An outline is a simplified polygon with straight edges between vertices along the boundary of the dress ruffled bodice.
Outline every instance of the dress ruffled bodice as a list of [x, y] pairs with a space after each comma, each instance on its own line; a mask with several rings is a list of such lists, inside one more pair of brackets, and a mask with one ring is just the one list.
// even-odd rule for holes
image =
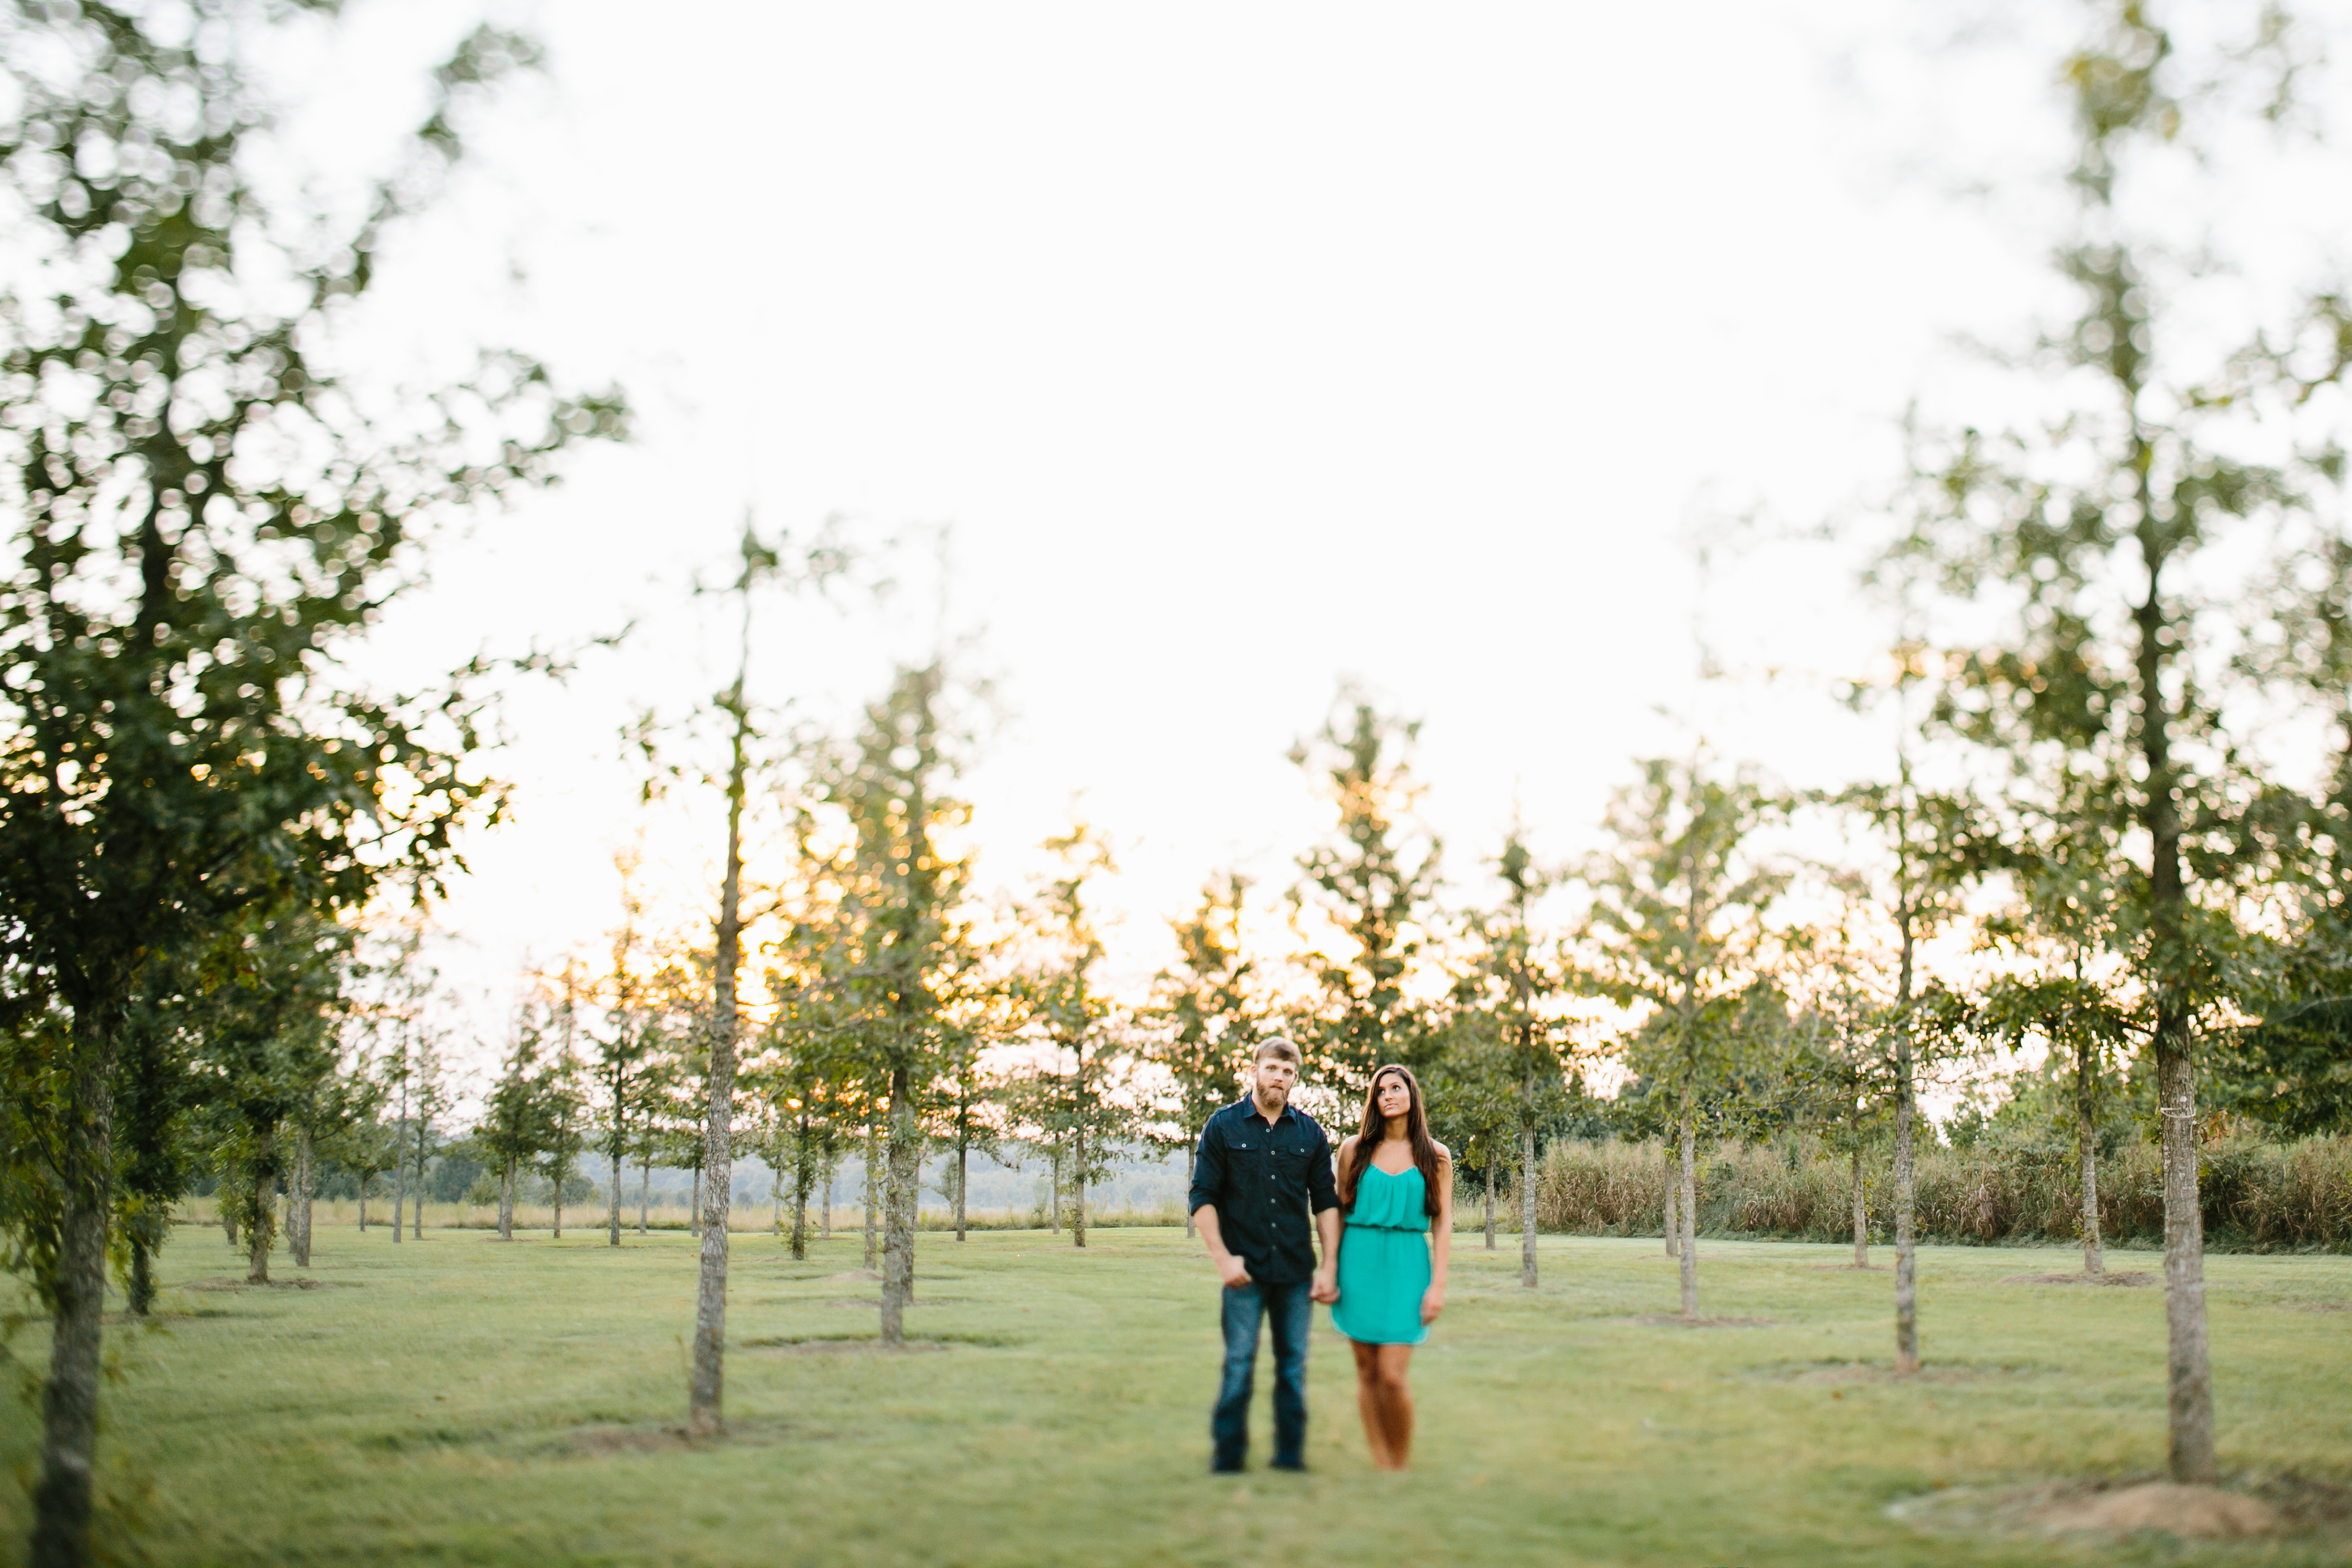
[[1424, 1210], [1425, 1197], [1424, 1179], [1417, 1165], [1409, 1167], [1402, 1173], [1392, 1173], [1368, 1164], [1359, 1180], [1353, 1206], [1347, 1215], [1347, 1224], [1351, 1226], [1425, 1232], [1430, 1223]]

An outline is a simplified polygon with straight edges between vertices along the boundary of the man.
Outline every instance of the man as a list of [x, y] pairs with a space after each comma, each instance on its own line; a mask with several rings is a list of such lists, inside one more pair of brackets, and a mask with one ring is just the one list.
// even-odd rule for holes
[[[1212, 1116], [1201, 1135], [1189, 1199], [1200, 1234], [1223, 1280], [1223, 1373], [1213, 1422], [1213, 1468], [1220, 1473], [1243, 1470], [1247, 1444], [1247, 1416], [1261, 1319], [1271, 1321], [1276, 1373], [1274, 1468], [1304, 1470], [1305, 1377], [1312, 1301], [1337, 1300], [1336, 1271], [1341, 1228], [1329, 1141], [1318, 1122], [1288, 1104], [1302, 1066], [1298, 1048], [1286, 1039], [1274, 1037], [1256, 1049], [1252, 1093]], [[1318, 1268], [1313, 1241], [1321, 1238], [1321, 1266]]]

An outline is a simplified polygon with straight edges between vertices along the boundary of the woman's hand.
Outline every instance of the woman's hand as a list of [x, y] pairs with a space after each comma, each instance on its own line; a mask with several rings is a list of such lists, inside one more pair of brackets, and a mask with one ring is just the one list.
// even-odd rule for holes
[[1424, 1293], [1421, 1306], [1421, 1321], [1424, 1326], [1433, 1324], [1444, 1309], [1446, 1303], [1444, 1285], [1433, 1283]]

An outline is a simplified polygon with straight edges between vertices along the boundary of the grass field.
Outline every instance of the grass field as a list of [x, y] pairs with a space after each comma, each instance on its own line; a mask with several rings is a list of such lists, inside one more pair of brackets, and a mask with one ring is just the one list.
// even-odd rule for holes
[[[1919, 1531], [1887, 1510], [1924, 1493], [2158, 1469], [2164, 1442], [2161, 1291], [2003, 1283], [2005, 1277], [2073, 1268], [2066, 1251], [1923, 1249], [1926, 1379], [1895, 1385], [1856, 1365], [1885, 1359], [1890, 1275], [1837, 1270], [1837, 1247], [1703, 1243], [1703, 1300], [1710, 1314], [1769, 1321], [1695, 1330], [1642, 1321], [1673, 1310], [1673, 1267], [1653, 1241], [1544, 1238], [1542, 1289], [1517, 1286], [1516, 1245], [1489, 1255], [1464, 1237], [1450, 1310], [1413, 1366], [1422, 1426], [1414, 1474], [1382, 1477], [1365, 1462], [1345, 1349], [1318, 1312], [1308, 1475], [1206, 1475], [1206, 1420], [1217, 1362], [1213, 1278], [1179, 1231], [1104, 1230], [1084, 1254], [1038, 1233], [922, 1238], [911, 1332], [942, 1347], [896, 1355], [811, 1344], [873, 1335], [877, 1286], [856, 1279], [858, 1238], [845, 1235], [800, 1265], [765, 1237], [735, 1242], [726, 1441], [696, 1449], [678, 1441], [695, 1261], [685, 1237], [496, 1239], [451, 1230], [394, 1248], [386, 1233], [320, 1228], [313, 1289], [196, 1289], [240, 1273], [216, 1231], [183, 1226], [165, 1255], [170, 1314], [156, 1331], [110, 1330], [122, 1376], [108, 1394], [105, 1485], [118, 1553], [161, 1564], [299, 1563], [937, 1564], [1413, 1563], [1907, 1564], [2352, 1562], [2352, 1546], [2326, 1529], [2255, 1543], [2186, 1546], [2165, 1536], [2057, 1539]], [[2352, 1480], [2352, 1258], [2230, 1256], [2209, 1265], [2223, 1465], [2236, 1473]], [[0, 1418], [0, 1451], [23, 1474], [35, 1449], [32, 1413], [12, 1400]], [[26, 1500], [6, 1488], [0, 1561], [21, 1554]], [[1264, 1364], [1254, 1466], [1266, 1458]], [[46, 1345], [26, 1330], [11, 1349], [36, 1363]]]

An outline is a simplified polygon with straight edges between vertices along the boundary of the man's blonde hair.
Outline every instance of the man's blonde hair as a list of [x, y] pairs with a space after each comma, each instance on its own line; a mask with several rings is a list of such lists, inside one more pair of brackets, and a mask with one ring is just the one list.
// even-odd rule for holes
[[1270, 1057], [1286, 1060], [1296, 1068], [1303, 1068], [1303, 1057], [1297, 1047], [1288, 1039], [1281, 1037], [1272, 1037], [1257, 1045], [1253, 1059], [1254, 1066], [1263, 1062]]

